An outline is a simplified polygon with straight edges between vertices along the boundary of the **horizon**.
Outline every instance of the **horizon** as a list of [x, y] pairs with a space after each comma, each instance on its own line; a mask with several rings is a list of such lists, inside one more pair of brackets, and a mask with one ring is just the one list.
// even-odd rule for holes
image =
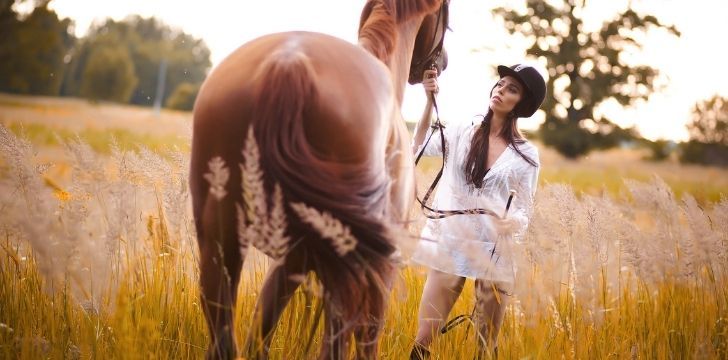
[[[703, 63], [706, 56], [716, 62], [728, 58], [726, 49], [711, 45], [712, 24], [717, 24], [728, 5], [706, 0], [698, 2], [704, 6], [680, 7], [677, 1], [648, 0], [630, 3], [635, 11], [655, 15], [661, 23], [676, 26], [683, 36], [674, 38], [661, 29], [647, 31], [642, 51], [622, 53], [633, 62], [648, 64], [662, 73], [655, 81], [656, 89], [647, 101], [636, 101], [632, 107], [623, 108], [613, 99], [606, 100], [598, 107], [597, 114], [602, 114], [622, 127], [635, 126], [641, 136], [651, 140], [664, 139], [678, 142], [688, 139], [687, 125], [696, 102], [718, 95], [728, 96], [728, 74], [721, 72], [707, 76], [693, 76], [693, 68]], [[177, 4], [169, 0], [147, 2], [136, 0], [125, 2], [99, 1], [89, 4], [79, 0], [53, 0], [49, 6], [61, 16], [74, 20], [76, 36], [82, 37], [94, 22], [109, 18], [120, 20], [131, 15], [156, 18], [195, 37], [203, 39], [210, 50], [213, 69], [226, 56], [240, 45], [262, 35], [275, 32], [298, 30], [322, 32], [355, 43], [360, 11], [364, 1], [313, 0], [306, 2], [291, 0], [272, 0], [255, 6], [255, 12], [245, 11], [249, 8], [238, 2], [212, 0], [203, 8], [218, 10], [212, 14], [189, 3]], [[528, 40], [520, 36], [509, 36], [500, 22], [492, 20], [491, 9], [503, 6], [525, 11], [525, 1], [501, 0], [492, 3], [456, 1], [451, 4], [450, 31], [445, 35], [450, 64], [441, 77], [438, 99], [443, 121], [466, 121], [484, 112], [487, 102], [481, 88], [487, 88], [496, 81], [495, 65], [523, 62]], [[629, 0], [589, 2], [583, 14], [585, 27], [594, 28], [627, 7]], [[425, 101], [422, 87], [407, 85], [402, 111], [404, 118], [410, 122], [419, 120]], [[535, 130], [545, 117], [540, 111], [531, 118], [521, 119], [520, 127], [525, 130]], [[320, 14], [323, 9], [338, 16], [325, 17]], [[539, 64], [533, 59], [526, 59], [526, 63]], [[698, 11], [702, 16], [688, 16]]]

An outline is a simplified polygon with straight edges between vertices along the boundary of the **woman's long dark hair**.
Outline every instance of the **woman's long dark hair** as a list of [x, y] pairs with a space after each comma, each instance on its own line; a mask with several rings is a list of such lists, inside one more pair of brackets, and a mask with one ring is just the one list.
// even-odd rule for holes
[[[464, 168], [466, 183], [471, 184], [477, 188], [482, 188], [485, 175], [490, 170], [485, 167], [488, 157], [490, 126], [493, 115], [493, 111], [489, 108], [487, 113], [483, 117], [481, 124], [473, 136], [470, 149], [466, 159]], [[518, 145], [525, 143], [525, 139], [519, 131], [517, 127], [517, 118], [515, 110], [507, 114], [504, 124], [498, 136], [504, 138], [507, 146], [512, 146], [523, 159], [533, 166], [538, 166], [536, 162], [525, 154], [519, 149]], [[526, 92], [524, 92], [525, 97], [530, 95]], [[514, 107], [517, 109], [521, 102]]]

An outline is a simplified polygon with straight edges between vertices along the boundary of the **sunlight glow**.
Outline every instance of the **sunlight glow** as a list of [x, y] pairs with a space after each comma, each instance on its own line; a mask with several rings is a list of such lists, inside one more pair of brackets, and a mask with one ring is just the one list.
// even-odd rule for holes
[[[717, 94], [728, 96], [728, 71], [699, 70], [703, 64], [722, 64], [727, 60], [728, 48], [716, 44], [715, 26], [722, 23], [727, 3], [708, 0], [696, 0], [688, 6], [676, 0], [644, 0], [631, 2], [636, 12], [649, 12], [666, 24], [674, 24], [682, 33], [682, 38], [675, 39], [665, 31], [650, 31], [645, 37], [645, 45], [641, 52], [629, 54], [630, 62], [648, 64], [660, 70], [662, 78], [656, 82], [663, 87], [646, 100], [624, 109], [612, 102], [602, 104], [599, 109], [609, 118], [623, 126], [636, 125], [641, 134], [650, 139], [662, 138], [685, 141], [687, 134], [684, 125], [689, 119], [694, 103]], [[204, 3], [163, 0], [146, 1], [132, 0], [123, 2], [104, 0], [91, 2], [79, 0], [54, 0], [50, 5], [63, 17], [75, 19], [77, 36], [83, 35], [92, 23], [107, 17], [122, 19], [131, 14], [156, 17], [197, 37], [203, 38], [211, 49], [213, 66], [244, 42], [271, 32], [301, 30], [323, 32], [355, 43], [360, 11], [365, 0], [269, 0], [260, 2], [211, 0]], [[449, 56], [449, 65], [440, 82], [439, 104], [443, 119], [447, 121], [467, 121], [484, 112], [490, 87], [495, 80], [495, 65], [524, 62], [523, 55], [530, 40], [518, 36], [510, 38], [500, 23], [492, 20], [491, 9], [503, 6], [525, 11], [523, 2], [510, 0], [488, 1], [454, 0], [451, 5], [451, 31], [445, 40]], [[589, 2], [583, 13], [585, 30], [598, 31], [601, 21], [624, 9], [629, 0]], [[408, 86], [403, 107], [404, 116], [409, 121], [418, 121], [426, 99], [421, 88]], [[522, 123], [525, 128], [536, 127], [544, 118], [541, 112]], [[588, 71], [590, 67], [581, 67], [580, 72]]]

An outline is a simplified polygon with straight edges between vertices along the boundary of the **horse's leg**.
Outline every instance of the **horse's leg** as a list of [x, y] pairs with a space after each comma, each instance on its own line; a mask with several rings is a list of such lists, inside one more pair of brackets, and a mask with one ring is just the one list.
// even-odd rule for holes
[[367, 292], [371, 296], [370, 305], [370, 312], [363, 317], [362, 322], [357, 328], [355, 334], [357, 358], [364, 359], [374, 359], [378, 358], [379, 346], [379, 338], [384, 325], [385, 313], [392, 287], [396, 269], [394, 269], [381, 273], [381, 282], [372, 282], [372, 288]]
[[246, 348], [247, 353], [257, 358], [267, 358], [267, 353], [273, 336], [273, 332], [279, 319], [286, 306], [301, 283], [301, 278], [305, 276], [304, 272], [299, 268], [292, 266], [287, 258], [283, 263], [278, 264], [271, 267], [268, 272], [257, 303], [253, 323], [257, 325], [260, 320], [260, 327], [255, 326], [251, 330], [247, 340]]
[[370, 313], [363, 319], [363, 323], [358, 326], [354, 334], [356, 343], [356, 357], [359, 359], [374, 359], [378, 358], [379, 344], [379, 337], [383, 327], [385, 306], [377, 306], [372, 308]]
[[328, 303], [323, 306], [325, 306], [325, 319], [324, 334], [322, 342], [322, 349], [319, 358], [323, 360], [333, 359], [337, 360], [346, 358], [351, 335], [351, 330], [344, 328], [352, 324], [344, 324], [344, 317], [340, 310], [333, 304]]
[[236, 349], [233, 336], [233, 312], [243, 259], [240, 250], [240, 245], [237, 238], [234, 205], [231, 197], [224, 198], [219, 201], [208, 195], [198, 229], [198, 241], [200, 249], [200, 271], [201, 301], [210, 334], [211, 341], [206, 354], [207, 359], [230, 359], [236, 357]]

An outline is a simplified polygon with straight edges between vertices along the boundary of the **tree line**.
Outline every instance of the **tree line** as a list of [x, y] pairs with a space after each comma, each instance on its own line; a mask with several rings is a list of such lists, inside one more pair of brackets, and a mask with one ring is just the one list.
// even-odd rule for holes
[[167, 107], [185, 110], [191, 110], [198, 89], [210, 68], [210, 51], [204, 41], [171, 27], [156, 19], [134, 15], [120, 21], [109, 19], [92, 25], [85, 37], [77, 38], [73, 35], [73, 22], [69, 19], [62, 19], [48, 6], [49, 0], [35, 1], [33, 10], [26, 14], [17, 13], [16, 6], [28, 0], [0, 0], [0, 71], [0, 91], [21, 94], [82, 97], [97, 101], [102, 100], [146, 106], [151, 106], [156, 100]]
[[[728, 166], [728, 99], [717, 95], [696, 104], [688, 128], [691, 140], [677, 145], [665, 140], [651, 141], [642, 138], [634, 128], [622, 128], [595, 110], [605, 101], [613, 98], [623, 106], [633, 105], [638, 99], [646, 100], [654, 91], [659, 71], [646, 64], [629, 63], [622, 55], [625, 50], [636, 51], [642, 47], [641, 41], [649, 31], [660, 29], [679, 38], [681, 32], [673, 26], [664, 24], [653, 15], [638, 13], [629, 7], [616, 16], [603, 22], [597, 31], [585, 30], [582, 17], [587, 2], [583, 0], [566, 0], [556, 1], [526, 0], [526, 14], [504, 8], [494, 9], [495, 19], [502, 19], [508, 32], [532, 39], [525, 55], [544, 63], [549, 75], [547, 97], [542, 107], [547, 117], [536, 134], [545, 145], [553, 147], [566, 157], [577, 158], [597, 149], [605, 149], [628, 143], [650, 148], [652, 160], [664, 159], [677, 150], [681, 161]], [[154, 18], [131, 16], [121, 21], [109, 19], [93, 25], [83, 38], [73, 36], [73, 21], [61, 18], [47, 6], [50, 0], [0, 0], [0, 92], [57, 96], [72, 96], [150, 106], [156, 101], [170, 108], [190, 110], [200, 86], [211, 66], [209, 49], [205, 43]], [[28, 14], [17, 13], [15, 5], [30, 2], [35, 6]], [[164, 85], [157, 97], [160, 80]]]
[[[494, 17], [501, 20], [511, 35], [524, 36], [532, 41], [525, 55], [544, 64], [550, 76], [547, 85], [548, 95], [542, 107], [546, 117], [536, 134], [544, 144], [551, 146], [566, 157], [576, 158], [596, 149], [604, 149], [627, 143], [644, 146], [651, 150], [651, 159], [662, 160], [677, 150], [680, 161], [728, 166], [728, 99], [717, 95], [695, 105], [689, 126], [690, 140], [677, 146], [666, 140], [651, 141], [642, 138], [635, 128], [622, 128], [595, 110], [606, 100], [613, 99], [623, 106], [633, 105], [637, 100], [646, 100], [656, 89], [655, 81], [660, 72], [647, 64], [639, 64], [627, 61], [623, 55], [625, 51], [636, 52], [644, 46], [641, 41], [652, 31], [664, 31], [677, 37], [681, 34], [675, 26], [664, 24], [653, 15], [636, 13], [630, 6], [612, 18], [605, 20], [596, 31], [585, 29], [583, 15], [588, 2], [584, 0], [563, 0], [557, 1], [525, 0], [526, 14], [507, 8], [494, 9]], [[674, 121], [682, 119], [665, 119], [665, 121]]]

